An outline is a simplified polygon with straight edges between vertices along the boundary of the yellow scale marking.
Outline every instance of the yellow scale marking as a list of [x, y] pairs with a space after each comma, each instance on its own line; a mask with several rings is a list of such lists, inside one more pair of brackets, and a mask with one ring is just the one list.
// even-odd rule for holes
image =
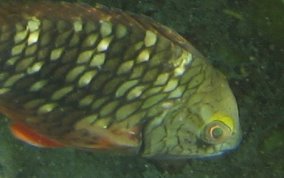
[[113, 38], [112, 36], [108, 36], [108, 37], [103, 38], [99, 43], [97, 47], [97, 51], [100, 52], [106, 51], [108, 48]]
[[52, 60], [58, 60], [61, 56], [64, 50], [63, 48], [56, 48], [58, 49], [54, 49], [51, 51], [50, 58]]
[[41, 89], [48, 83], [47, 80], [42, 80], [38, 81], [33, 84], [32, 85], [29, 90], [30, 91], [34, 91], [32, 92], [39, 91]]
[[90, 63], [90, 66], [95, 67], [99, 67], [104, 64], [105, 60], [105, 53], [99, 53], [95, 55], [94, 55]]

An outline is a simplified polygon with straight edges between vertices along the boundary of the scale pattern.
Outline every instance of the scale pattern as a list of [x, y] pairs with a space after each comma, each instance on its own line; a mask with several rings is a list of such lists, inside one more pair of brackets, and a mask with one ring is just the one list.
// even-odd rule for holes
[[[132, 147], [143, 154], [152, 156], [161, 153], [170, 152], [168, 148], [162, 151], [168, 144], [169, 138], [155, 128], [159, 127], [170, 132], [181, 133], [179, 143], [184, 141], [180, 139], [184, 133], [179, 124], [175, 124], [176, 128], [168, 128], [173, 122], [166, 118], [200, 102], [190, 99], [201, 89], [217, 78], [224, 80], [222, 75], [215, 71], [189, 43], [174, 31], [157, 23], [146, 17], [124, 12], [116, 9], [109, 9], [100, 5], [94, 8], [79, 4], [59, 3], [42, 3], [17, 5], [13, 4], [2, 4], [0, 8], [0, 103], [6, 112], [13, 110], [25, 117], [14, 117], [42, 134], [46, 135], [67, 145], [82, 147], [97, 147], [101, 141], [108, 138], [107, 134], [120, 135], [118, 143], [112, 140], [112, 145], [120, 147]], [[197, 122], [193, 119], [192, 123], [197, 123], [199, 129], [208, 122], [201, 119]], [[187, 148], [187, 153], [197, 152], [198, 146], [192, 146], [198, 142], [191, 144], [192, 148]], [[196, 136], [195, 129], [190, 129], [188, 137]], [[176, 139], [172, 148], [179, 145]], [[160, 144], [156, 144], [155, 137], [159, 140]], [[211, 148], [211, 153], [218, 148]], [[192, 112], [184, 115], [194, 115]], [[163, 126], [166, 122], [167, 126]]]

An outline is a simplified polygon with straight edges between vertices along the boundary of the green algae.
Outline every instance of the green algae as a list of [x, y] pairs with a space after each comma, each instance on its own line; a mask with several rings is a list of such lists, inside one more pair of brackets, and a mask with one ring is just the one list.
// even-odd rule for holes
[[[8, 178], [15, 177], [16, 173], [16, 167], [17, 169], [16, 163], [14, 160], [14, 152], [13, 144], [11, 144], [13, 138], [10, 137], [8, 132], [8, 128], [1, 128], [0, 131], [0, 178]], [[2, 125], [6, 123], [6, 119], [5, 121], [4, 118], [1, 118], [0, 125]]]
[[271, 133], [270, 132], [268, 138], [266, 138], [263, 145], [263, 149], [262, 150], [267, 153], [270, 153], [279, 149], [282, 149], [284, 146], [284, 139], [283, 141], [284, 135], [284, 130], [277, 129], [277, 130]]

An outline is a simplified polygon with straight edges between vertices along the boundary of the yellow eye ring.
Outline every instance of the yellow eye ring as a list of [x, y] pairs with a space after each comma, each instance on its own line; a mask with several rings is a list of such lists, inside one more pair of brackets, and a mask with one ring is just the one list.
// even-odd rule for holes
[[215, 120], [211, 122], [204, 127], [201, 137], [203, 140], [204, 141], [211, 144], [218, 144], [223, 142], [229, 138], [232, 134], [232, 132], [229, 126], [228, 126], [224, 123], [221, 121]]

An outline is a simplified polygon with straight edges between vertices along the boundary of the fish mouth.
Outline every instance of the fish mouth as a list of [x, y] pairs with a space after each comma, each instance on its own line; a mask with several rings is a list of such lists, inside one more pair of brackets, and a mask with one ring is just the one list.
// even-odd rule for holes
[[[204, 147], [204, 142], [202, 147], [201, 145], [199, 152], [201, 153], [198, 153], [197, 157], [205, 157], [203, 158], [209, 157], [213, 157], [222, 155], [237, 149], [240, 144], [241, 140], [242, 137], [240, 133], [234, 133], [226, 142], [218, 144], [212, 144], [205, 146]], [[206, 149], [203, 148], [205, 147]], [[203, 152], [201, 151], [204, 150]]]
[[[159, 154], [149, 156], [150, 159], [165, 160], [177, 160], [196, 159], [208, 159], [220, 156], [230, 152], [238, 148], [239, 142], [240, 144], [241, 139], [239, 136], [238, 139], [234, 141], [229, 141], [224, 143], [216, 144], [210, 144], [200, 140], [196, 142], [196, 146], [197, 146], [194, 150], [190, 149], [186, 150], [183, 150], [183, 152], [172, 154], [168, 152], [166, 152]], [[144, 156], [144, 157], [148, 157], [148, 156]]]
[[182, 155], [178, 155], [174, 157], [177, 159], [190, 159], [194, 158], [201, 159], [206, 159], [214, 157], [217, 157], [230, 152], [236, 150], [240, 144], [242, 136], [239, 131], [235, 132], [234, 132], [231, 137], [226, 140], [225, 142], [216, 144], [208, 143], [202, 140], [199, 140], [195, 143], [197, 147], [196, 148], [194, 152], [189, 153]]

